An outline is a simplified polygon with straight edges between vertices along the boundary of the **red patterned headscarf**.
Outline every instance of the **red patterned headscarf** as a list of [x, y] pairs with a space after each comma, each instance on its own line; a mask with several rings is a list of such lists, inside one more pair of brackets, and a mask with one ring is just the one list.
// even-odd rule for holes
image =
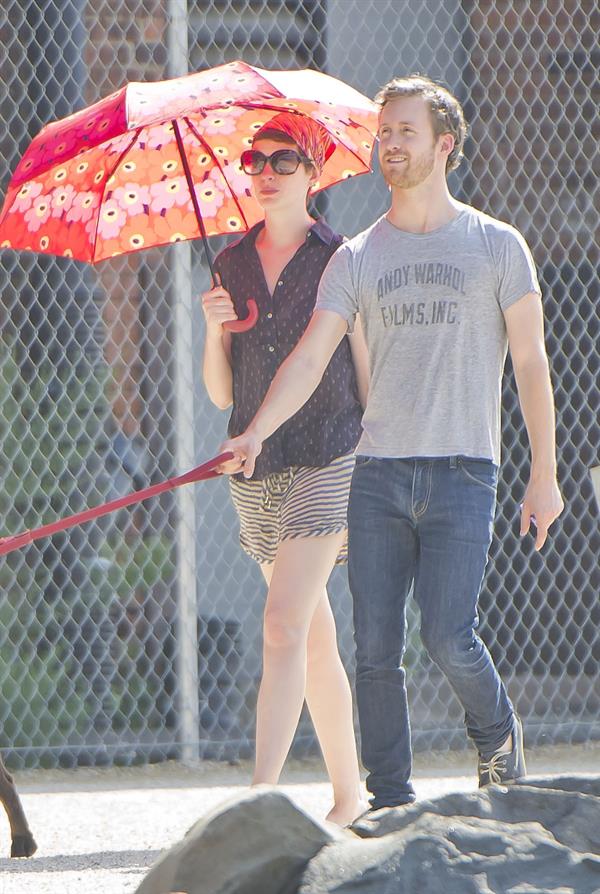
[[320, 174], [325, 163], [335, 150], [336, 144], [324, 127], [313, 119], [305, 115], [288, 112], [283, 112], [266, 122], [254, 136], [253, 141], [260, 139], [261, 133], [268, 130], [275, 130], [286, 134], [315, 165]]

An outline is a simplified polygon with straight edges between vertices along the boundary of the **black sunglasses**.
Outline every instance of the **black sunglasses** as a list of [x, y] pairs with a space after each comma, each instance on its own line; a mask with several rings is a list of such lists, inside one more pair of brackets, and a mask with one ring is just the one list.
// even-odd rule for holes
[[248, 149], [243, 152], [241, 156], [241, 164], [245, 173], [251, 176], [254, 176], [262, 173], [267, 162], [268, 162], [275, 173], [283, 175], [290, 175], [295, 173], [301, 163], [312, 163], [308, 157], [301, 155], [292, 149], [284, 149], [278, 150], [267, 156], [258, 150], [252, 149]]

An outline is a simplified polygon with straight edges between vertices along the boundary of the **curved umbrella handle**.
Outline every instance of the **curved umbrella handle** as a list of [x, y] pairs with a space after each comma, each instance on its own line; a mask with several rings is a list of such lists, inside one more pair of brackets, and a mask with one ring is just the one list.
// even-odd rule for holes
[[235, 333], [242, 333], [251, 329], [257, 322], [259, 315], [257, 304], [253, 298], [246, 301], [248, 312], [247, 316], [243, 320], [229, 321], [224, 323], [222, 328]]

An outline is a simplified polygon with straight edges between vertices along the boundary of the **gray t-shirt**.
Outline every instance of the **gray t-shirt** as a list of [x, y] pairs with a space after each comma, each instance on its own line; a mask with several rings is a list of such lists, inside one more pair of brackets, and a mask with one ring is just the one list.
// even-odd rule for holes
[[454, 220], [430, 233], [416, 234], [401, 231], [382, 216], [374, 225], [342, 245], [332, 257], [321, 279], [315, 310], [336, 311], [353, 327], [355, 314], [360, 313], [369, 353], [370, 389], [357, 454], [384, 457], [431, 457], [459, 455], [500, 461], [500, 413], [501, 379], [508, 348], [503, 311], [528, 293], [540, 291], [532, 256], [522, 236], [512, 227], [463, 204]]

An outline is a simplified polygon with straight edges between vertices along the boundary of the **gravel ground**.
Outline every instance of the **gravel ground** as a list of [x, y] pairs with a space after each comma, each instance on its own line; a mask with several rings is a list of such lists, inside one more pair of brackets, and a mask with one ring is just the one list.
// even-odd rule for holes
[[[230, 765], [205, 762], [195, 767], [172, 763], [133, 768], [56, 771], [31, 771], [15, 774], [26, 812], [39, 848], [32, 860], [0, 859], [0, 894], [132, 894], [162, 849], [178, 841], [198, 818], [216, 804], [242, 790], [250, 778], [251, 764]], [[453, 756], [419, 755], [415, 763], [415, 787], [420, 800], [452, 791], [468, 791], [476, 789], [473, 754], [463, 753]], [[320, 761], [292, 761], [285, 771], [282, 789], [299, 805], [315, 818], [322, 819], [330, 807], [330, 790]], [[528, 770], [533, 774], [600, 773], [600, 746], [544, 749], [528, 753]], [[0, 818], [0, 847], [7, 854], [10, 842], [8, 825], [3, 814]]]

